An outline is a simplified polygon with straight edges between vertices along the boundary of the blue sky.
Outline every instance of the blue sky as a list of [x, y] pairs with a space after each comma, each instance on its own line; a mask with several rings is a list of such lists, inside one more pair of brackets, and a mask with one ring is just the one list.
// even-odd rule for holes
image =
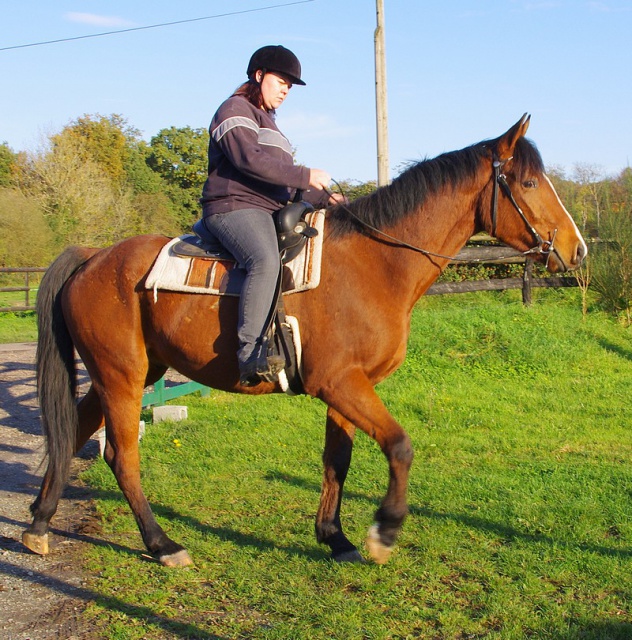
[[[300, 56], [307, 87], [294, 87], [278, 114], [278, 124], [296, 148], [299, 162], [327, 170], [337, 179], [368, 180], [377, 176], [376, 149], [373, 40], [376, 18], [375, 0], [313, 0], [296, 4], [165, 27], [40, 46], [0, 51], [0, 138], [16, 151], [37, 149], [44, 138], [83, 114], [120, 114], [148, 140], [161, 129], [170, 126], [206, 127], [218, 105], [244, 78], [248, 58], [255, 49], [266, 44], [284, 44]], [[632, 101], [632, 0], [385, 0], [390, 165], [395, 176], [405, 164], [502, 134], [526, 112], [533, 114], [529, 136], [537, 143], [546, 165], [561, 168], [571, 175], [575, 164], [592, 165], [605, 175], [615, 175], [632, 163], [632, 129], [629, 123]], [[0, 0], [0, 48], [282, 5], [292, 0], [205, 0], [166, 1], [74, 0]]]

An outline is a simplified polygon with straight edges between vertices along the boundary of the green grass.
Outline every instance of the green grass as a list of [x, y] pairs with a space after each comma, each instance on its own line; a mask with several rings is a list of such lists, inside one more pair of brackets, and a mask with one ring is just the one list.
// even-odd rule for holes
[[[37, 340], [37, 319], [34, 311], [27, 311], [23, 312], [0, 312], [0, 344], [18, 342], [33, 342]], [[25, 296], [24, 292], [0, 292], [0, 307], [6, 307], [25, 306]], [[30, 297], [30, 304], [34, 305], [36, 296], [36, 290], [32, 290]], [[9, 286], [14, 286], [23, 285], [23, 282], [16, 282], [11, 281], [3, 283]]]
[[27, 311], [25, 312], [6, 312], [0, 313], [0, 344], [23, 342], [35, 342], [37, 339], [37, 319], [34, 311]]
[[[332, 563], [312, 535], [319, 495], [325, 407], [311, 398], [248, 398], [213, 392], [210, 398], [187, 397], [189, 420], [151, 425], [141, 445], [144, 487], [158, 519], [170, 535], [187, 547], [196, 563], [193, 569], [172, 570], [145, 559], [137, 527], [106, 465], [100, 460], [88, 472], [103, 530], [87, 561], [94, 600], [86, 613], [104, 637], [126, 639], [198, 638], [327, 639], [385, 638], [612, 639], [632, 638], [632, 521], [630, 517], [632, 444], [627, 420], [632, 379], [632, 332], [597, 312], [582, 320], [576, 291], [541, 291], [532, 307], [523, 308], [516, 293], [428, 297], [417, 306], [406, 364], [378, 390], [395, 417], [409, 430], [416, 452], [408, 493], [411, 511], [389, 565], [341, 566]], [[349, 537], [360, 545], [388, 482], [385, 460], [372, 440], [358, 435], [343, 506], [343, 522]]]

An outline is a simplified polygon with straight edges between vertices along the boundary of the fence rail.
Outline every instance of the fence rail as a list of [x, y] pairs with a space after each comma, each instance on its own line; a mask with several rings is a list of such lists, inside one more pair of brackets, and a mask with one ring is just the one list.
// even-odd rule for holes
[[0, 287], [0, 293], [7, 293], [24, 292], [24, 305], [20, 306], [10, 306], [0, 307], [0, 312], [7, 312], [30, 311], [35, 309], [35, 306], [31, 304], [30, 295], [31, 292], [37, 289], [31, 286], [31, 282], [30, 275], [36, 273], [43, 273], [48, 269], [45, 267], [25, 267], [21, 268], [3, 267], [0, 270], [0, 274], [23, 274], [24, 282], [23, 286], [15, 287]]
[[[468, 280], [461, 282], [441, 282], [433, 284], [425, 295], [434, 295], [453, 294], [477, 291], [495, 291], [523, 288], [523, 300], [527, 305], [530, 301], [530, 288], [553, 287], [568, 287], [577, 286], [576, 280], [573, 276], [534, 278], [532, 274], [532, 261], [526, 259], [524, 255], [506, 246], [490, 245], [475, 245], [465, 247], [458, 255], [458, 264], [468, 265], [477, 264], [525, 264], [525, 270], [522, 278], [506, 278], [478, 280]], [[25, 292], [24, 305], [0, 307], [0, 312], [25, 311], [35, 310], [35, 306], [31, 302], [30, 293], [37, 289], [31, 285], [30, 275], [44, 273], [47, 267], [24, 267], [22, 268], [0, 268], [0, 274], [23, 274], [24, 280], [23, 286], [9, 287], [0, 287], [0, 293], [6, 293]]]
[[[578, 286], [575, 277], [554, 277], [534, 278], [532, 274], [533, 260], [527, 260], [523, 254], [503, 246], [467, 246], [458, 254], [459, 264], [514, 264], [525, 263], [523, 278], [512, 278], [477, 280], [468, 280], [461, 282], [442, 282], [433, 284], [425, 295], [439, 295], [483, 291], [522, 289], [522, 296], [524, 304], [531, 304], [531, 288], [536, 287], [563, 287]], [[209, 395], [209, 388], [191, 381], [166, 388], [164, 377], [155, 384], [153, 392], [146, 393], [143, 397], [143, 407], [161, 405], [167, 401], [199, 390], [204, 395]], [[26, 311], [36, 309], [30, 302], [30, 292], [36, 289], [31, 286], [30, 275], [46, 272], [46, 267], [26, 267], [24, 268], [0, 268], [0, 274], [24, 274], [24, 287], [0, 287], [0, 293], [25, 292], [25, 302], [23, 306], [0, 307], [0, 312]]]
[[505, 246], [491, 245], [466, 246], [456, 257], [459, 260], [451, 263], [464, 265], [481, 264], [524, 264], [524, 270], [522, 278], [511, 277], [507, 278], [476, 280], [467, 280], [460, 282], [441, 282], [435, 283], [427, 290], [425, 295], [438, 295], [464, 293], [478, 291], [495, 291], [515, 289], [522, 289], [522, 298], [525, 305], [531, 304], [531, 288], [540, 288], [571, 287], [578, 286], [576, 278], [572, 276], [550, 277], [533, 277], [533, 260], [526, 258], [524, 254]]

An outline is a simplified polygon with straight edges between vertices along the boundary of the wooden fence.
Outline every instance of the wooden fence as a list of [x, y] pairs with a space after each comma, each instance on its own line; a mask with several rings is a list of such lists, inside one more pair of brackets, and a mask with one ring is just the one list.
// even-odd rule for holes
[[515, 289], [522, 289], [522, 298], [525, 305], [531, 304], [531, 288], [552, 287], [569, 287], [578, 286], [575, 276], [541, 277], [533, 277], [533, 261], [522, 254], [506, 246], [490, 245], [467, 246], [457, 255], [458, 261], [451, 264], [462, 264], [466, 265], [479, 264], [487, 265], [494, 264], [525, 264], [522, 278], [506, 278], [475, 280], [468, 280], [460, 282], [439, 282], [432, 285], [425, 295], [435, 295], [452, 294], [479, 291], [493, 291]]
[[[575, 277], [556, 277], [534, 278], [532, 273], [533, 267], [533, 260], [528, 260], [521, 254], [507, 247], [490, 245], [491, 246], [468, 246], [458, 254], [459, 264], [524, 264], [523, 278], [513, 278], [474, 280], [459, 282], [437, 282], [427, 291], [426, 295], [454, 294], [467, 292], [518, 289], [522, 289], [523, 304], [531, 304], [531, 288], [536, 287], [561, 287], [578, 286]], [[198, 391], [207, 396], [210, 388], [191, 381], [166, 388], [164, 377], [154, 385], [154, 390], [143, 396], [143, 407], [162, 405], [168, 400]], [[24, 306], [0, 307], [0, 312], [24, 311], [36, 309], [31, 303], [30, 293], [36, 288], [32, 287], [29, 274], [39, 274], [45, 272], [47, 268], [38, 267], [34, 268], [0, 268], [0, 274], [24, 274], [24, 286], [0, 288], [0, 293], [25, 292]]]
[[[425, 295], [434, 295], [453, 294], [477, 291], [493, 291], [515, 289], [522, 289], [523, 295], [523, 302], [528, 305], [531, 301], [531, 289], [541, 287], [568, 287], [577, 286], [576, 278], [572, 276], [558, 277], [533, 277], [533, 261], [525, 259], [524, 255], [508, 247], [496, 245], [476, 245], [465, 247], [458, 255], [458, 264], [470, 265], [477, 264], [489, 265], [494, 264], [524, 264], [524, 270], [522, 278], [508, 278], [473, 280], [468, 280], [461, 282], [440, 282], [432, 285]], [[0, 288], [0, 293], [7, 292], [24, 292], [24, 305], [0, 307], [0, 312], [25, 311], [34, 310], [35, 306], [31, 302], [31, 293], [38, 288], [31, 286], [30, 274], [39, 274], [46, 271], [46, 267], [27, 267], [23, 268], [0, 268], [0, 274], [23, 274], [23, 286], [7, 287]]]
[[38, 288], [31, 286], [31, 274], [42, 273], [46, 272], [46, 267], [5, 268], [0, 268], [0, 274], [21, 274], [23, 278], [23, 286], [3, 287], [0, 288], [0, 293], [24, 293], [24, 305], [10, 306], [0, 307], [0, 312], [13, 312], [34, 310], [35, 308], [31, 301], [30, 293]]

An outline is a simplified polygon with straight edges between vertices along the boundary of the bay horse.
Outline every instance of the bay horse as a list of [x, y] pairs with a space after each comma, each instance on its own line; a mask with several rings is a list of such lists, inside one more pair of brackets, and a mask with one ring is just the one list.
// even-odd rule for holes
[[[300, 322], [302, 345], [302, 378], [305, 392], [327, 404], [322, 489], [315, 525], [317, 540], [329, 546], [333, 560], [363, 562], [363, 556], [343, 532], [340, 517], [341, 501], [356, 429], [361, 430], [378, 443], [388, 463], [388, 487], [368, 534], [367, 549], [374, 562], [387, 562], [407, 513], [406, 493], [413, 451], [408, 434], [389, 413], [373, 388], [399, 367], [405, 358], [413, 306], [472, 235], [485, 230], [506, 244], [545, 264], [550, 272], [563, 272], [579, 266], [587, 252], [586, 244], [545, 174], [541, 155], [525, 135], [531, 118], [526, 114], [503, 135], [411, 166], [389, 185], [351, 203], [327, 210], [321, 283], [316, 289], [286, 297], [286, 311]], [[43, 278], [37, 301], [38, 323], [37, 377], [43, 428], [46, 437], [48, 462], [39, 495], [31, 507], [33, 522], [23, 533], [23, 543], [35, 553], [48, 554], [48, 528], [69, 475], [70, 460], [102, 425], [107, 428], [104, 456], [134, 514], [147, 549], [164, 566], [185, 566], [192, 562], [187, 550], [169, 538], [157, 523], [141, 487], [138, 441], [139, 416], [144, 387], [159, 381], [169, 366], [201, 384], [231, 392], [255, 394], [282, 392], [278, 383], [265, 382], [253, 387], [240, 387], [236, 354], [237, 298], [160, 291], [157, 301], [143, 283], [167, 237], [148, 235], [129, 238], [103, 250], [69, 247], [52, 264]], [[75, 348], [92, 379], [88, 392], [76, 403]]]

